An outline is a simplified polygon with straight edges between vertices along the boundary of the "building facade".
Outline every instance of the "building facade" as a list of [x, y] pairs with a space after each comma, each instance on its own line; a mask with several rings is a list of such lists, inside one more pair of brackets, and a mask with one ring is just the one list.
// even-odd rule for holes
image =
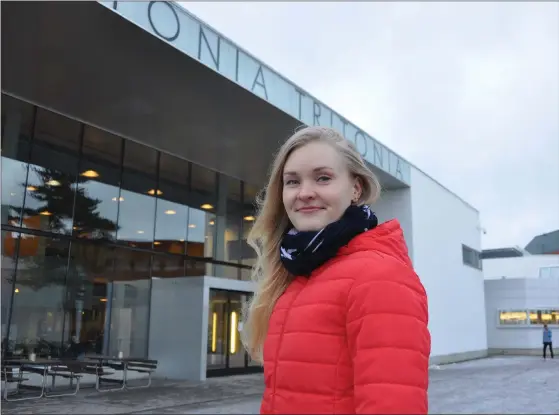
[[552, 331], [559, 333], [559, 277], [551, 278], [508, 278], [489, 280], [485, 281], [488, 348], [490, 354], [530, 354], [541, 355], [543, 340], [543, 324], [547, 324]]
[[333, 126], [354, 142], [385, 189], [374, 209], [381, 221], [397, 218], [402, 225], [412, 261], [428, 292], [433, 362], [455, 361], [486, 355], [487, 345], [478, 211], [339, 114], [261, 62], [173, 2], [135, 2], [33, 3], [15, 2], [2, 4], [2, 323], [3, 353], [61, 349], [75, 335], [89, 353], [118, 354], [159, 359], [159, 375], [180, 379], [203, 379], [207, 376], [261, 370], [244, 352], [240, 340], [242, 304], [251, 296], [250, 268], [255, 257], [245, 240], [255, 216], [254, 199], [264, 184], [273, 155], [279, 146], [300, 124]]

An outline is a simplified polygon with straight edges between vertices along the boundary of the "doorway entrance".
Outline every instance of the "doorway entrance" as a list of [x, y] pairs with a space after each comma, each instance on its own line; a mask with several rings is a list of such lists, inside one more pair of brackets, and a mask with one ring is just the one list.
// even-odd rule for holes
[[252, 373], [262, 371], [260, 364], [252, 361], [243, 346], [240, 337], [241, 319], [243, 304], [251, 299], [251, 293], [214, 289], [210, 289], [208, 324], [207, 369], [207, 377], [221, 376], [245, 373]]

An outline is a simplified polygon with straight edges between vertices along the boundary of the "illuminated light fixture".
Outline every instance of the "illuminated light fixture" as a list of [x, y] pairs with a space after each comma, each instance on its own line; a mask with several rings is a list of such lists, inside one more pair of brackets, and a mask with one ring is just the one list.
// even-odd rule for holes
[[91, 170], [87, 170], [80, 174], [82, 175], [82, 176], [90, 178], [94, 178], [99, 177], [99, 173], [96, 172], [96, 171], [89, 169]]
[[59, 186], [62, 184], [59, 181], [52, 179], [47, 182], [46, 181], [46, 185], [52, 186], [54, 187]]
[[37, 190], [37, 187], [30, 185], [32, 186], [28, 186], [27, 189], [28, 191], [32, 192]]
[[111, 198], [113, 199], [111, 200], [116, 202], [117, 201], [121, 202], [125, 200], [124, 199], [121, 195], [119, 198], [115, 197]]
[[236, 348], [237, 346], [237, 313], [232, 311], [230, 321], [231, 319], [230, 332], [230, 352], [231, 354], [235, 354], [237, 350]]
[[102, 298], [98, 301], [103, 302], [107, 302], [107, 299], [106, 298]]
[[75, 227], [74, 225], [73, 230], [79, 230], [80, 228], [76, 226]]
[[155, 240], [154, 245], [161, 245], [161, 242], [157, 241], [156, 242]]
[[42, 211], [38, 214], [45, 216], [50, 216], [53, 214], [47, 210], [43, 210], [45, 211]]
[[19, 288], [15, 288], [14, 292], [17, 293], [19, 293]]
[[201, 208], [206, 210], [213, 209], [213, 205], [207, 203], [202, 205], [201, 204]]
[[142, 230], [138, 230], [137, 233], [140, 234], [144, 234], [144, 231]]
[[14, 196], [17, 194], [13, 192], [12, 193], [11, 191], [10, 196]]
[[161, 195], [164, 193], [161, 190], [157, 189], [158, 190], [154, 189], [150, 189], [147, 193], [150, 195], [156, 195], [154, 194]]
[[165, 214], [170, 215], [174, 215], [177, 213], [175, 212], [177, 211], [173, 210], [169, 209], [171, 210], [167, 210], [166, 209]]
[[212, 322], [212, 344], [211, 349], [212, 347], [212, 352], [216, 353], [217, 337], [217, 313], [213, 311]]
[[194, 224], [189, 224], [188, 227], [190, 228], [194, 228], [197, 226]]
[[255, 219], [255, 217], [253, 216], [245, 216], [244, 219], [246, 221], [254, 221]]
[[215, 220], [214, 222], [213, 220], [209, 222], [209, 225], [214, 225], [215, 224]]
[[182, 242], [185, 242], [185, 239], [181, 239], [178, 241]]

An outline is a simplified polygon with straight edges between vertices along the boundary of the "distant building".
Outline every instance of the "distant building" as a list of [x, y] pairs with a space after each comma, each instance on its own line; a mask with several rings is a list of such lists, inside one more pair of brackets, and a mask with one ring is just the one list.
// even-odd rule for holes
[[525, 250], [534, 255], [539, 254], [559, 254], [559, 230], [551, 232], [542, 234], [535, 237], [526, 245]]

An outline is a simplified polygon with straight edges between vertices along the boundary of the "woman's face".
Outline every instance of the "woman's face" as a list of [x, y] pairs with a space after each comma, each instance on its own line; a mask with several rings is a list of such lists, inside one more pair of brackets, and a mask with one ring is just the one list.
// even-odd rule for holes
[[322, 142], [312, 142], [292, 152], [285, 163], [283, 174], [283, 204], [290, 221], [298, 231], [316, 231], [339, 219], [354, 199], [358, 198], [361, 193], [361, 187], [359, 181], [351, 176], [343, 157], [332, 145]]

